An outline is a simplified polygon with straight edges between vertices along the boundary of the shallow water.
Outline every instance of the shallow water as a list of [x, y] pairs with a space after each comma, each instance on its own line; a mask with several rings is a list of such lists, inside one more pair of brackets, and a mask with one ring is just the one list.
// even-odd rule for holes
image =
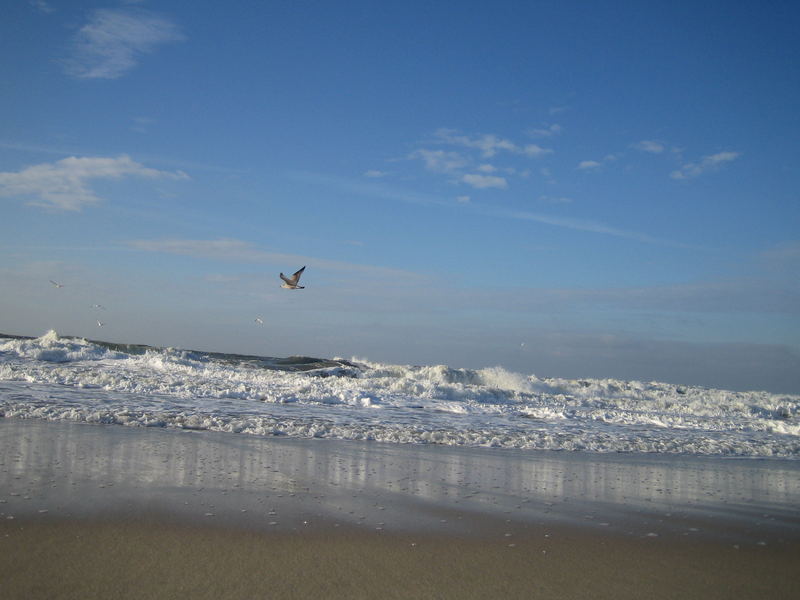
[[113, 426], [0, 419], [0, 518], [137, 517], [148, 514], [167, 515], [173, 520], [274, 531], [294, 531], [345, 526], [374, 531], [445, 533], [464, 535], [515, 535], [532, 528], [547, 532], [547, 525], [567, 524], [636, 537], [690, 536], [753, 544], [800, 539], [800, 462], [655, 455], [576, 453], [273, 438], [155, 429], [136, 430]]

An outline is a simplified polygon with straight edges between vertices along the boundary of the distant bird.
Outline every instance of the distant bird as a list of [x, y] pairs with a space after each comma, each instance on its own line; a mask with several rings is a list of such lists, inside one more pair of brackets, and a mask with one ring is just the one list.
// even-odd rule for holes
[[49, 280], [49, 282], [57, 288], [62, 288], [63, 286], [63, 285], [56, 282], [52, 280]]
[[304, 289], [304, 286], [299, 286], [298, 283], [301, 275], [306, 267], [304, 266], [293, 274], [289, 279], [282, 273], [280, 273], [280, 277], [285, 283], [281, 285], [282, 288], [291, 289]]
[[262, 325], [263, 325], [263, 321], [260, 317], [256, 317], [254, 320], [257, 324]]
[[101, 322], [102, 321], [97, 320], [97, 325], [98, 327], [102, 327], [106, 324]]
[[105, 307], [99, 304], [95, 304], [90, 307], [102, 310], [106, 310]]

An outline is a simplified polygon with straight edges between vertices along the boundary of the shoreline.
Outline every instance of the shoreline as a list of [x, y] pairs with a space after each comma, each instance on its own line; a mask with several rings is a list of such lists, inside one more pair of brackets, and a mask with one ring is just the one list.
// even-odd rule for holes
[[[531, 589], [540, 597], [731, 597], [793, 597], [800, 593], [800, 465], [797, 461], [639, 455], [610, 455], [257, 437], [244, 435], [0, 418], [0, 594], [4, 597], [277, 597], [429, 597], [433, 598], [530, 597]], [[267, 596], [259, 586], [267, 571], [273, 586]], [[136, 593], [123, 591], [122, 582], [137, 586]]]
[[668, 455], [538, 451], [256, 436], [226, 433], [20, 419], [0, 419], [0, 517], [16, 509], [20, 516], [42, 514], [73, 517], [165, 513], [184, 520], [213, 518], [246, 528], [284, 529], [296, 521], [363, 525], [381, 522], [390, 530], [470, 534], [437, 517], [441, 511], [457, 513], [462, 517], [507, 520], [523, 525], [555, 523], [632, 534], [682, 535], [691, 530], [684, 525], [697, 520], [711, 526], [691, 533], [742, 542], [785, 537], [800, 539], [800, 461]]

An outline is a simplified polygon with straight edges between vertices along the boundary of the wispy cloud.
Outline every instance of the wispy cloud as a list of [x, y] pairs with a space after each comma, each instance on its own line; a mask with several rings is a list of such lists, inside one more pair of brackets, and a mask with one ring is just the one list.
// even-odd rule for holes
[[49, 14], [55, 11], [52, 5], [44, 0], [29, 0], [29, 4], [38, 11], [44, 14]]
[[543, 302], [552, 301], [563, 305], [567, 303], [586, 303], [595, 306], [613, 307], [621, 309], [681, 311], [697, 313], [726, 311], [737, 312], [777, 313], [795, 315], [800, 313], [800, 294], [798, 290], [783, 286], [776, 286], [764, 280], [743, 278], [726, 280], [714, 280], [658, 286], [594, 289], [536, 290]]
[[18, 150], [24, 152], [40, 154], [46, 154], [64, 156], [78, 154], [82, 154], [83, 152], [76, 148], [71, 149], [48, 146], [34, 144], [20, 143], [2, 140], [0, 140], [0, 148], [14, 150]]
[[642, 141], [632, 144], [631, 147], [637, 150], [648, 153], [657, 154], [661, 153], [665, 150], [665, 146], [660, 142], [652, 140], [642, 140]]
[[[466, 184], [476, 189], [506, 189], [510, 186], [507, 176], [529, 177], [531, 171], [522, 165], [508, 164], [507, 159], [513, 157], [540, 158], [554, 152], [535, 144], [519, 144], [508, 139], [492, 134], [485, 134], [474, 136], [461, 134], [456, 130], [443, 128], [436, 131], [433, 140], [429, 140], [428, 144], [451, 147], [443, 149], [420, 148], [411, 153], [407, 158], [420, 160], [424, 162], [426, 170], [436, 173], [448, 175], [451, 183]], [[487, 159], [499, 160], [499, 164], [490, 164]], [[502, 173], [506, 176], [501, 176], [497, 173]]]
[[800, 241], [790, 241], [788, 242], [783, 242], [767, 249], [762, 252], [761, 256], [766, 259], [785, 261], [793, 261], [799, 265], [800, 265]]
[[128, 242], [129, 246], [138, 250], [187, 256], [205, 259], [240, 262], [270, 264], [285, 269], [298, 265], [304, 265], [337, 272], [347, 272], [362, 276], [370, 276], [397, 280], [420, 279], [422, 275], [408, 271], [377, 266], [359, 264], [288, 253], [270, 252], [263, 250], [248, 242], [242, 240], [226, 238], [209, 240], [205, 239], [191, 239], [169, 238], [156, 240], [132, 240]]
[[474, 174], [466, 174], [462, 177], [462, 181], [475, 188], [479, 189], [494, 188], [503, 189], [507, 188], [507, 180], [503, 177], [490, 175]]
[[74, 77], [84, 79], [114, 79], [120, 77], [135, 66], [142, 56], [153, 52], [160, 46], [167, 43], [181, 41], [186, 39], [177, 26], [166, 18], [155, 13], [136, 8], [116, 8], [114, 9], [99, 9], [92, 12], [88, 22], [80, 28], [73, 38], [71, 56], [64, 61], [65, 68], [68, 74]]
[[761, 262], [766, 268], [769, 273], [790, 285], [800, 289], [800, 241], [796, 241], [782, 242], [763, 251], [759, 257]]
[[[537, 222], [544, 224], [579, 231], [583, 231], [630, 239], [647, 243], [684, 248], [698, 248], [696, 246], [651, 236], [645, 233], [626, 230], [596, 221], [506, 209], [495, 206], [474, 202], [469, 196], [459, 196], [454, 203], [437, 196], [406, 191], [395, 187], [377, 183], [369, 184], [335, 177], [309, 173], [295, 174], [305, 181], [327, 186], [332, 186], [369, 197], [375, 197], [418, 205], [471, 211], [491, 217]], [[568, 198], [561, 198], [559, 202], [566, 204], [570, 202]]]
[[491, 134], [483, 135], [474, 138], [464, 135], [460, 135], [456, 130], [448, 129], [439, 129], [435, 134], [439, 141], [449, 144], [479, 150], [483, 158], [490, 158], [496, 155], [501, 150], [517, 152], [519, 147], [510, 141]]
[[135, 132], [144, 134], [148, 132], [149, 128], [156, 122], [154, 118], [143, 116], [137, 116], [132, 119], [133, 123], [131, 130]]
[[385, 177], [389, 175], [389, 173], [384, 171], [376, 170], [368, 170], [363, 173], [364, 177], [373, 178], [380, 178]]
[[140, 250], [222, 260], [231, 260], [249, 262], [265, 262], [279, 264], [286, 262], [297, 262], [301, 257], [291, 254], [271, 253], [260, 250], [251, 244], [241, 240], [225, 238], [211, 240], [203, 239], [192, 239], [169, 238], [154, 240], [132, 240], [127, 243], [132, 247]]
[[673, 171], [670, 175], [673, 179], [684, 180], [697, 177], [706, 172], [716, 170], [726, 163], [736, 160], [741, 154], [737, 152], [725, 151], [719, 153], [703, 157], [701, 161], [694, 163], [685, 163], [680, 169]]
[[542, 195], [539, 197], [539, 201], [551, 204], [570, 204], [574, 201], [571, 198], [559, 196]]
[[491, 158], [501, 151], [526, 155], [532, 157], [540, 157], [552, 153], [553, 151], [534, 144], [521, 145], [492, 134], [486, 134], [473, 137], [459, 134], [456, 130], [448, 129], [439, 129], [435, 134], [439, 141], [448, 144], [479, 150], [482, 158]]
[[557, 135], [562, 132], [562, 127], [557, 124], [552, 124], [542, 128], [536, 128], [532, 129], [528, 132], [531, 136], [536, 137], [551, 137]]
[[656, 238], [647, 234], [618, 228], [601, 222], [576, 218], [542, 214], [523, 211], [517, 211], [489, 208], [485, 208], [484, 212], [513, 219], [531, 221], [568, 229], [595, 233], [630, 239], [647, 243], [680, 247], [685, 247], [685, 245], [668, 240]]
[[541, 147], [535, 144], [527, 144], [522, 147], [521, 152], [527, 156], [535, 158], [539, 158], [547, 155], [553, 153], [553, 150]]
[[608, 153], [600, 160], [586, 160], [582, 161], [577, 165], [576, 169], [587, 172], [598, 171], [607, 163], [612, 163], [617, 161], [625, 155], [617, 152], [618, 153]]
[[373, 180], [355, 179], [304, 171], [288, 172], [289, 177], [294, 180], [326, 187], [330, 187], [370, 198], [377, 198], [424, 206], [452, 206], [452, 203], [437, 195], [410, 191], [394, 186], [388, 185], [380, 180]]
[[427, 169], [433, 172], [442, 173], [451, 173], [467, 166], [469, 162], [465, 157], [456, 152], [440, 150], [435, 150], [421, 149], [412, 153], [409, 157], [423, 160]]
[[18, 172], [0, 172], [0, 196], [11, 197], [15, 196], [34, 197], [31, 205], [64, 210], [79, 210], [85, 205], [96, 203], [101, 200], [88, 185], [90, 181], [96, 179], [117, 179], [128, 176], [154, 178], [188, 179], [188, 175], [181, 171], [168, 172], [146, 167], [134, 161], [127, 154], [114, 158], [69, 157], [53, 163], [45, 163], [28, 167]]
[[[246, 169], [176, 159], [169, 157], [144, 153], [146, 154], [137, 154], [139, 158], [148, 162], [179, 169], [187, 169], [195, 171], [207, 171], [238, 175], [249, 173]], [[0, 140], [0, 148], [15, 150], [33, 154], [46, 154], [65, 157], [91, 153], [91, 150], [76, 148], [69, 148], [12, 142]]]

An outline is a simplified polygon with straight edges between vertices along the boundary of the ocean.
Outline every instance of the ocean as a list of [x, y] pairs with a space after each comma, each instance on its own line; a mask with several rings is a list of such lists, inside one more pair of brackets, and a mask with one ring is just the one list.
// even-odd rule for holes
[[110, 343], [60, 336], [53, 330], [38, 338], [0, 335], [0, 417], [213, 431], [260, 436], [278, 436], [515, 449], [703, 455], [708, 456], [800, 458], [800, 396], [754, 391], [730, 391], [667, 383], [593, 379], [563, 379], [516, 373], [497, 367], [472, 370], [438, 365], [419, 366], [383, 364], [357, 359], [301, 357], [273, 358]]

